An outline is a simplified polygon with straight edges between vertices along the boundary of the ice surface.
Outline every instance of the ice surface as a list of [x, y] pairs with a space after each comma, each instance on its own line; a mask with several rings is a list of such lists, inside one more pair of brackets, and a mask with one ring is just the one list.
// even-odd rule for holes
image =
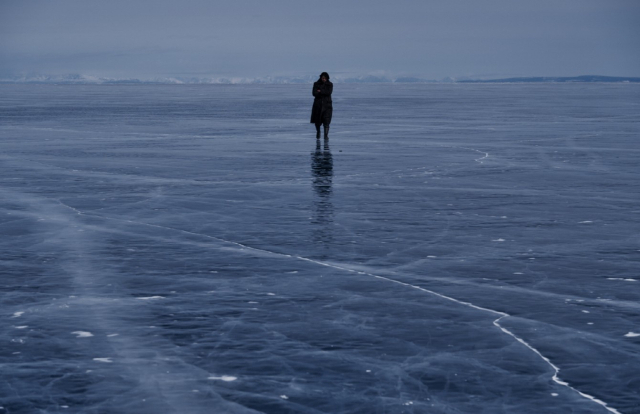
[[336, 85], [330, 142], [317, 141], [308, 121], [311, 103], [307, 85], [0, 85], [0, 269], [2, 285], [0, 413], [488, 413], [640, 413], [640, 290], [633, 281], [640, 280], [640, 84], [370, 85]]

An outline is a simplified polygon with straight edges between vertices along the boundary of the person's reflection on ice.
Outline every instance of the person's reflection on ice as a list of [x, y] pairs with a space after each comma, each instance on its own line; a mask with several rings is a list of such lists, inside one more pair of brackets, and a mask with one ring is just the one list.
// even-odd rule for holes
[[316, 196], [314, 202], [312, 224], [319, 226], [314, 231], [314, 242], [325, 244], [332, 241], [333, 209], [333, 205], [331, 200], [332, 192], [333, 164], [332, 155], [327, 141], [324, 142], [324, 148], [321, 147], [320, 141], [317, 141], [315, 152], [312, 153], [311, 165], [311, 169], [313, 177], [313, 188]]

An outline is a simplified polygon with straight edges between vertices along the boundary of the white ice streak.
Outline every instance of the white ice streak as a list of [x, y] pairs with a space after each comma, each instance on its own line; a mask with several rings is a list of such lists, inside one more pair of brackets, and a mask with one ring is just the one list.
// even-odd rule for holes
[[640, 337], [640, 333], [630, 332], [629, 332], [623, 336], [627, 337]]
[[84, 338], [91, 337], [95, 336], [91, 333], [86, 331], [75, 331], [70, 333], [77, 335], [77, 338]]
[[152, 296], [148, 297], [139, 297], [135, 299], [144, 300], [151, 300], [164, 299], [164, 297], [162, 296]]
[[26, 312], [15, 312], [12, 317], [14, 318], [19, 317], [25, 313]]
[[[185, 234], [193, 235], [203, 237], [239, 247], [240, 251], [269, 256], [285, 257], [304, 261], [327, 267], [343, 270], [351, 273], [362, 274], [379, 279], [409, 287], [428, 293], [449, 301], [475, 309], [500, 316], [492, 323], [503, 332], [510, 336], [540, 357], [544, 361], [555, 371], [552, 380], [558, 384], [567, 387], [585, 398], [604, 407], [607, 411], [617, 414], [622, 414], [617, 410], [608, 406], [605, 402], [590, 395], [583, 393], [558, 377], [560, 369], [555, 365], [535, 348], [509, 330], [501, 326], [499, 322], [510, 315], [503, 312], [475, 305], [469, 302], [462, 301], [424, 288], [375, 274], [355, 270], [345, 267], [319, 261], [300, 256], [285, 254], [252, 247], [236, 242], [200, 233], [174, 228], [146, 223], [101, 216], [100, 215], [86, 214], [74, 208], [61, 203], [63, 205], [77, 212], [77, 214], [130, 223], [179, 232]], [[231, 379], [226, 380], [221, 377], [209, 377], [209, 379], [220, 379], [226, 381], [232, 381], [237, 378], [224, 376]], [[480, 159], [489, 157], [488, 153]], [[471, 149], [474, 151], [481, 152], [477, 150]]]
[[208, 379], [213, 380], [221, 380], [227, 382], [229, 382], [237, 380], [237, 377], [233, 376], [221, 375], [223, 376], [212, 376], [208, 377]]
[[108, 363], [112, 363], [111, 357], [107, 357], [109, 358], [93, 358], [94, 361]]

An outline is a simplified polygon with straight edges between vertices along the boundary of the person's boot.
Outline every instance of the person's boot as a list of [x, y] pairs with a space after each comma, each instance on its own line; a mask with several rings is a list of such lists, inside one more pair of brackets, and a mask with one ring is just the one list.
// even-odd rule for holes
[[329, 126], [324, 126], [324, 138], [325, 140], [329, 139], [328, 132], [329, 134]]
[[315, 128], [316, 126], [316, 139], [319, 139], [320, 137], [320, 125], [316, 125]]

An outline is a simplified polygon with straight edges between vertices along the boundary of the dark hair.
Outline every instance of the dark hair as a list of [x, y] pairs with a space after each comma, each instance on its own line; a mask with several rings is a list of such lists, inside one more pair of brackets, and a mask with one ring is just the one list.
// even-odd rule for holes
[[323, 72], [320, 74], [320, 78], [324, 77], [322, 76], [326, 77], [327, 80], [331, 79], [330, 78], [329, 74], [327, 72]]

